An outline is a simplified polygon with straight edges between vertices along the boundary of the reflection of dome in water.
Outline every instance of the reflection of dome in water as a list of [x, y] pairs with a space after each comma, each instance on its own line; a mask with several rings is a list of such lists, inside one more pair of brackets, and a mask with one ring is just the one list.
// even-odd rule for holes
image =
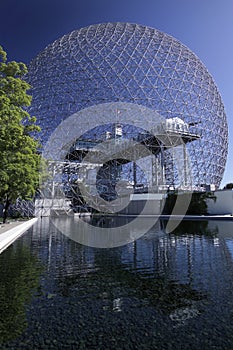
[[[105, 23], [91, 26], [74, 31], [55, 41], [36, 57], [29, 67], [29, 75], [28, 79], [32, 87], [33, 102], [29, 112], [36, 115], [42, 128], [42, 142], [45, 143], [53, 131], [64, 119], [81, 110], [88, 107], [109, 102], [127, 102], [142, 105], [156, 111], [172, 125], [172, 121], [185, 132], [188, 128], [191, 133], [200, 135], [200, 138], [186, 145], [191, 159], [194, 178], [196, 184], [209, 183], [219, 185], [224, 171], [227, 153], [227, 123], [223, 105], [218, 90], [206, 68], [196, 56], [186, 47], [172, 37], [157, 30], [140, 25], [125, 23]], [[167, 156], [166, 172], [172, 171]]]

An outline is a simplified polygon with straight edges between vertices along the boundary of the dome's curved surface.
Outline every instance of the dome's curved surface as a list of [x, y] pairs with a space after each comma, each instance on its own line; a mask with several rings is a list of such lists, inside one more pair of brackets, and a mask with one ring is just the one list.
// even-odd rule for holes
[[111, 102], [127, 102], [141, 105], [156, 111], [164, 118], [179, 118], [189, 125], [191, 131], [202, 136], [197, 140], [187, 145], [192, 163], [194, 179], [196, 184], [214, 184], [219, 185], [224, 171], [227, 153], [228, 133], [226, 117], [223, 104], [217, 88], [212, 78], [205, 67], [195, 54], [174, 38], [155, 29], [135, 24], [123, 23], [107, 23], [94, 25], [74, 31], [57, 40], [49, 46], [34, 59], [29, 67], [28, 80], [32, 87], [33, 100], [30, 109], [30, 113], [36, 116], [39, 124], [42, 128], [41, 138], [44, 145], [54, 129], [64, 120], [71, 115], [85, 108], [95, 105]]

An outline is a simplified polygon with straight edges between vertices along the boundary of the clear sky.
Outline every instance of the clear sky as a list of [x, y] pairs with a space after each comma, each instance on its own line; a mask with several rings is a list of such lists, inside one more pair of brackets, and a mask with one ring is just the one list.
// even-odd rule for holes
[[191, 49], [203, 62], [215, 80], [222, 97], [228, 119], [229, 133], [229, 151], [226, 169], [221, 187], [229, 182], [233, 182], [233, 156], [232, 152], [233, 146], [233, 0], [2, 0], [0, 6], [0, 43], [8, 54], [10, 60], [22, 61], [27, 64], [42, 50], [50, 43], [73, 30], [95, 23], [108, 22], [128, 22], [141, 24], [153, 27], [173, 36]]

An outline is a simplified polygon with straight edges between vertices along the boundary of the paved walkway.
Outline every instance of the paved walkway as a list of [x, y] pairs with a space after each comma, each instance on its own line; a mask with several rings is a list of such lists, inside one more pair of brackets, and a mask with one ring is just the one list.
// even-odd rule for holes
[[1, 234], [11, 229], [16, 227], [16, 226], [20, 225], [25, 222], [27, 221], [11, 221], [13, 222], [8, 222], [4, 224], [2, 222], [0, 225], [0, 234]]
[[35, 218], [25, 221], [18, 221], [0, 225], [0, 253], [1, 253], [18, 238], [26, 231], [39, 219]]

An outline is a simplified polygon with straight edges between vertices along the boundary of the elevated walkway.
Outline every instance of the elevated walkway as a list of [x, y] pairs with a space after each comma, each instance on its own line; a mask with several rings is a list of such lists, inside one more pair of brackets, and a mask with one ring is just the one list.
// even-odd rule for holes
[[[70, 161], [82, 161], [83, 157], [91, 163], [98, 163], [102, 164], [109, 160], [109, 155], [113, 159], [118, 159], [118, 162], [122, 162], [122, 164], [145, 157], [152, 153], [157, 156], [161, 151], [161, 147], [164, 150], [186, 144], [200, 138], [199, 134], [192, 133], [180, 128], [178, 130], [173, 127], [169, 129], [167, 126], [162, 126], [156, 131], [156, 135], [152, 135], [148, 133], [140, 133], [134, 138], [129, 139], [124, 137], [113, 139], [105, 140], [79, 139], [73, 147], [67, 156], [66, 159]], [[145, 148], [139, 146], [145, 146]]]

